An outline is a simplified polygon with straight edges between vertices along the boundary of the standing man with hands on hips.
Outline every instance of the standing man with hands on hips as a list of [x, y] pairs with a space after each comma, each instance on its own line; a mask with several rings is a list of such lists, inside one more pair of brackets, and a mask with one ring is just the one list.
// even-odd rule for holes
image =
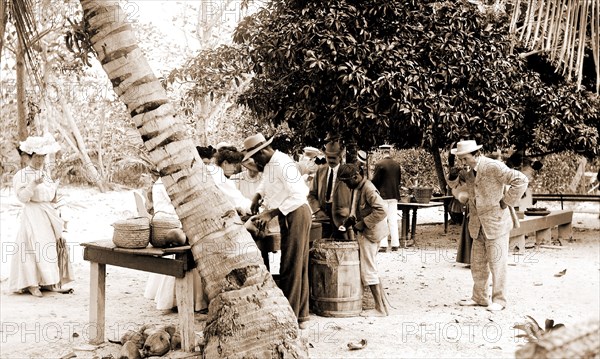
[[[452, 154], [456, 155], [458, 164], [463, 168], [454, 167], [450, 170], [447, 180], [450, 187], [464, 186], [468, 192], [469, 213], [468, 218], [468, 230], [473, 240], [471, 256], [471, 270], [474, 283], [471, 298], [458, 302], [462, 306], [485, 306], [488, 311], [499, 311], [505, 308], [507, 304], [506, 293], [506, 276], [509, 245], [509, 232], [520, 225], [513, 207], [518, 205], [520, 199], [527, 189], [528, 181], [526, 176], [522, 173], [506, 166], [503, 162], [483, 156], [480, 151], [482, 146], [471, 140], [457, 142], [457, 148], [451, 150]], [[488, 280], [491, 274], [492, 290], [491, 303], [488, 292]]]

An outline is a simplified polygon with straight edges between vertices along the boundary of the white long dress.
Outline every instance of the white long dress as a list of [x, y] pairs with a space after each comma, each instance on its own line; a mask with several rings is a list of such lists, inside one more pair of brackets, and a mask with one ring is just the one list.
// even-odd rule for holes
[[[71, 264], [68, 258], [68, 251], [64, 249], [65, 242], [60, 243], [64, 223], [52, 202], [56, 194], [58, 183], [52, 181], [48, 173], [42, 170], [37, 170], [30, 167], [26, 167], [16, 173], [13, 179], [13, 187], [19, 201], [23, 203], [23, 208], [20, 214], [20, 225], [15, 242], [15, 252], [11, 260], [11, 266], [9, 287], [11, 292], [18, 292], [32, 286], [59, 286], [73, 280]], [[35, 184], [35, 179], [44, 176], [44, 181], [39, 184]], [[61, 253], [62, 257], [59, 257], [59, 247]]]

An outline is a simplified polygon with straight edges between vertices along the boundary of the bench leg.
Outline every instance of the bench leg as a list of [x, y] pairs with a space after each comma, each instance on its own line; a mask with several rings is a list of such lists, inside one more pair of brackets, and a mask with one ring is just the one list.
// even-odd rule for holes
[[567, 239], [568, 241], [572, 241], [572, 224], [570, 223], [566, 223], [568, 224], [563, 224], [558, 226], [558, 239], [560, 240]]
[[194, 301], [192, 271], [187, 271], [184, 278], [176, 278], [176, 297], [178, 309], [179, 323], [181, 336], [182, 350], [186, 352], [193, 352], [195, 347], [194, 315], [194, 306], [193, 299]]
[[509, 250], [514, 250], [515, 246], [519, 247], [518, 251], [514, 251], [517, 253], [523, 253], [525, 250], [525, 244], [526, 240], [525, 239], [525, 235], [519, 235], [514, 237], [510, 237], [509, 242]]
[[90, 343], [96, 345], [100, 344], [104, 342], [105, 328], [105, 291], [106, 269], [106, 265], [104, 264], [94, 262], [90, 262], [90, 296], [89, 333]]
[[548, 228], [536, 231], [536, 245], [547, 244], [551, 243], [551, 229], [549, 228]]

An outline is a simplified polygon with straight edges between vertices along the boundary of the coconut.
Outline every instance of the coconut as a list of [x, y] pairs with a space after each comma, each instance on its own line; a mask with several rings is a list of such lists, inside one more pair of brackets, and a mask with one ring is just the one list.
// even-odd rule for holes
[[166, 247], [173, 247], [185, 245], [187, 241], [187, 238], [185, 234], [182, 229], [176, 228], [168, 231], [165, 235], [164, 242]]
[[124, 344], [129, 341], [133, 342], [137, 347], [138, 349], [142, 349], [145, 341], [145, 337], [139, 332], [132, 330], [128, 330], [128, 331], [124, 333], [120, 340], [121, 344], [125, 345]]
[[135, 342], [131, 341], [126, 341], [123, 345], [119, 353], [118, 359], [141, 359], [142, 357]]
[[153, 356], [161, 356], [167, 353], [170, 349], [170, 336], [165, 330], [159, 330], [149, 335], [144, 344], [143, 351], [144, 357]]

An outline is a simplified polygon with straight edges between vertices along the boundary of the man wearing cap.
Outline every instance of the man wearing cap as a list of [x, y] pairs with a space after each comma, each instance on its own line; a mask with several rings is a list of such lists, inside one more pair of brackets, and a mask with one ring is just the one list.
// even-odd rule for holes
[[387, 238], [389, 231], [386, 221], [386, 204], [379, 194], [374, 185], [360, 174], [358, 166], [354, 164], [345, 164], [340, 167], [338, 174], [339, 180], [343, 182], [352, 190], [351, 197], [352, 202], [349, 216], [343, 222], [344, 227], [348, 228], [352, 227], [359, 232], [357, 237], [359, 246], [361, 280], [364, 285], [368, 285], [373, 295], [375, 303], [375, 309], [361, 312], [361, 316], [387, 316], [388, 314], [384, 299], [384, 295], [379, 278], [375, 257], [378, 251], [382, 238]]
[[[399, 246], [398, 215], [397, 205], [400, 198], [399, 188], [401, 179], [401, 169], [398, 163], [391, 158], [391, 150], [392, 146], [386, 144], [378, 147], [383, 151], [384, 158], [378, 162], [375, 166], [372, 182], [379, 191], [387, 206], [387, 221], [390, 233], [390, 237], [392, 250], [398, 250]], [[386, 252], [388, 246], [388, 237], [382, 240], [380, 251]]]
[[[468, 231], [473, 240], [471, 255], [471, 270], [474, 283], [471, 298], [458, 302], [463, 306], [486, 306], [488, 311], [498, 311], [504, 309], [507, 303], [505, 295], [507, 261], [509, 245], [509, 233], [512, 228], [518, 227], [519, 223], [513, 207], [518, 205], [520, 199], [527, 189], [528, 181], [525, 175], [517, 170], [511, 169], [501, 162], [481, 155], [480, 150], [482, 146], [471, 140], [457, 142], [457, 148], [451, 150], [452, 154], [456, 155], [457, 161], [462, 168], [451, 168], [448, 177], [448, 185], [453, 189], [462, 186], [467, 189], [469, 210], [468, 221]], [[492, 290], [491, 303], [488, 294], [488, 281], [491, 272]]]
[[342, 239], [346, 236], [337, 229], [342, 223], [349, 213], [350, 199], [350, 189], [343, 183], [337, 180], [337, 174], [342, 160], [343, 148], [337, 140], [326, 143], [324, 151], [326, 156], [327, 166], [323, 166], [318, 169], [313, 180], [308, 197], [308, 201], [312, 210], [316, 220], [323, 221], [322, 228], [322, 234], [323, 238], [331, 238]]
[[252, 211], [255, 215], [262, 199], [266, 198], [270, 207], [253, 218], [255, 225], [260, 229], [264, 229], [271, 220], [277, 216], [279, 221], [281, 237], [280, 288], [288, 300], [292, 309], [297, 317], [300, 329], [306, 328], [309, 317], [309, 291], [308, 268], [309, 235], [311, 224], [311, 211], [307, 201], [308, 189], [303, 180], [296, 164], [289, 156], [271, 147], [272, 139], [267, 139], [260, 133], [249, 137], [244, 140], [245, 155], [243, 161], [253, 158], [258, 170], [263, 172], [263, 178], [252, 201]]

